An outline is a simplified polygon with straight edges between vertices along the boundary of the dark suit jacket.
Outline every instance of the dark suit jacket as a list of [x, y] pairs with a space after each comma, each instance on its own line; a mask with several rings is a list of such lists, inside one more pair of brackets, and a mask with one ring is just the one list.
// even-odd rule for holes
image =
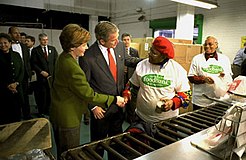
[[[0, 108], [0, 124], [4, 124], [13, 122], [20, 121], [21, 117], [21, 107], [23, 104], [23, 96], [22, 83], [24, 74], [24, 70], [23, 63], [21, 57], [19, 53], [15, 52], [10, 49], [9, 53], [3, 53], [0, 49], [0, 76], [1, 74], [0, 81], [0, 103], [1, 101]], [[18, 92], [14, 94], [7, 88], [8, 85], [15, 82], [19, 82], [19, 84], [16, 88]]]
[[[125, 65], [132, 66], [136, 66], [140, 59], [133, 57], [132, 57], [127, 54], [126, 54], [124, 45], [121, 41], [114, 49], [115, 54], [116, 58], [117, 68], [117, 84], [116, 84], [112, 75], [110, 71], [110, 69], [105, 59], [102, 54], [97, 42], [96, 42], [87, 50], [86, 51], [84, 56], [79, 58], [79, 63], [81, 67], [84, 71], [86, 75], [88, 81], [95, 92], [107, 94], [112, 95], [121, 95], [123, 90], [124, 90], [124, 67]], [[89, 107], [91, 109], [92, 107], [93, 106]]]
[[[8, 54], [10, 58], [8, 61], [5, 57], [3, 52], [1, 50], [0, 53], [0, 74], [2, 75], [0, 79], [0, 92], [6, 91], [10, 92], [7, 88], [8, 85], [15, 82], [19, 82], [21, 84], [22, 81], [24, 76], [24, 72], [23, 63], [20, 56], [18, 52], [12, 51], [12, 49], [11, 48]], [[19, 86], [17, 89], [19, 90]], [[1, 95], [3, 96], [2, 93]]]
[[[129, 80], [134, 72], [135, 71], [135, 67], [128, 67], [127, 72], [127, 80]], [[130, 47], [130, 51], [129, 52], [130, 56], [135, 57], [139, 57], [138, 50], [134, 49], [135, 48]]]
[[48, 44], [48, 58], [46, 61], [44, 54], [44, 53], [41, 46], [40, 45], [32, 49], [31, 56], [31, 63], [32, 69], [36, 72], [37, 76], [37, 81], [44, 82], [47, 80], [47, 79], [40, 74], [42, 70], [47, 72], [52, 76], [54, 71], [55, 63], [58, 56], [58, 54], [55, 48], [56, 47], [50, 46]]
[[30, 56], [27, 46], [21, 43], [20, 44], [22, 51], [22, 58], [24, 66], [24, 80], [26, 81], [29, 80], [27, 79], [31, 77], [31, 69], [30, 60]]

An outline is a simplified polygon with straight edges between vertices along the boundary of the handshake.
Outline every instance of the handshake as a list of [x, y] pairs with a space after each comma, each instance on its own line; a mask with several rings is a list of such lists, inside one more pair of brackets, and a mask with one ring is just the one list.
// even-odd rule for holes
[[128, 98], [126, 97], [124, 97], [124, 98], [120, 96], [116, 96], [117, 100], [116, 104], [120, 107], [122, 107], [122, 108], [126, 106], [124, 105], [128, 102]]

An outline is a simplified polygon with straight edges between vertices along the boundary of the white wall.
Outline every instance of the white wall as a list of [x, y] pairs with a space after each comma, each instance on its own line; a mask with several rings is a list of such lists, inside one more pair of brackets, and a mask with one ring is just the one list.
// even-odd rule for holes
[[136, 22], [129, 24], [119, 23], [115, 22], [119, 28], [120, 32], [120, 36], [125, 32], [131, 33], [130, 34], [134, 37], [132, 38], [152, 37], [152, 29], [149, 29], [149, 21], [145, 21], [147, 22]]
[[246, 36], [246, 2], [245, 0], [219, 0], [220, 7], [216, 9], [210, 10], [204, 10], [199, 12], [204, 15], [203, 36], [203, 41], [208, 35], [212, 35], [214, 36], [218, 39], [219, 45], [220, 50], [230, 58], [231, 62], [232, 62], [235, 56], [235, 55], [239, 49], [241, 44], [241, 38], [242, 36]]

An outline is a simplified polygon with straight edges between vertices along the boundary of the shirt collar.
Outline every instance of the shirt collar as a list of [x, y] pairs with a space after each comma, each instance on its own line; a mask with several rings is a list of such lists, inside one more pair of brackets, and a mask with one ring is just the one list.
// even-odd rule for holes
[[163, 67], [169, 60], [169, 58], [164, 59], [162, 62], [155, 64], [152, 65], [159, 65], [161, 70], [162, 67], [163, 69]]
[[205, 55], [206, 62], [209, 58], [215, 58], [218, 62], [218, 55], [216, 51], [214, 53], [210, 54], [206, 54], [205, 52], [204, 56]]
[[103, 53], [107, 53], [107, 47], [105, 47], [99, 43], [99, 41], [97, 41], [98, 43], [98, 45], [100, 49]]

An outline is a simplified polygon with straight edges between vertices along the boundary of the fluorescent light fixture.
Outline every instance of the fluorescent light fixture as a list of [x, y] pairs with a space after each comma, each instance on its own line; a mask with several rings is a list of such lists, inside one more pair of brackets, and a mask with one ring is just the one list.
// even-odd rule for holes
[[210, 0], [170, 0], [172, 1], [185, 4], [197, 7], [208, 9], [217, 8], [218, 6], [217, 0], [212, 0], [214, 1]]

